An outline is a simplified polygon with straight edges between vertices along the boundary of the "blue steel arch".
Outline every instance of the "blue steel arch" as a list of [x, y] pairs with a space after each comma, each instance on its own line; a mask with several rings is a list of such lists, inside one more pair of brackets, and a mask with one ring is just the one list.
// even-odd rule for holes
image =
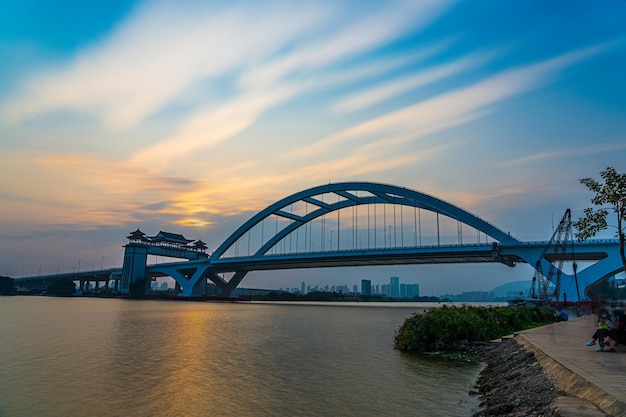
[[[212, 254], [212, 258], [219, 258], [236, 242], [240, 239], [256, 225], [273, 214], [293, 221], [277, 233], [257, 250], [254, 256], [262, 256], [282, 239], [300, 227], [317, 218], [334, 211], [354, 206], [368, 204], [394, 204], [420, 208], [444, 215], [476, 229], [503, 244], [517, 244], [521, 242], [495, 226], [459, 207], [430, 195], [403, 187], [386, 184], [369, 182], [344, 182], [313, 187], [293, 194], [278, 201], [259, 212], [242, 225], [221, 244]], [[285, 207], [301, 201], [311, 204], [318, 208], [303, 216], [298, 215], [285, 211]], [[314, 197], [325, 193], [333, 193], [345, 199], [334, 203], [326, 203]], [[370, 196], [358, 196], [352, 192], [363, 191], [370, 193]]]

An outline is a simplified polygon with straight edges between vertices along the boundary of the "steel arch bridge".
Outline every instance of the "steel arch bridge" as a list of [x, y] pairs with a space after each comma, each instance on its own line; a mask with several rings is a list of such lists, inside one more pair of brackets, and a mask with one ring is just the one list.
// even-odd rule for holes
[[[390, 204], [425, 209], [448, 217], [473, 227], [498, 241], [509, 243], [519, 243], [519, 241], [491, 224], [464, 210], [447, 202], [426, 194], [401, 187], [385, 184], [366, 182], [350, 182], [324, 185], [308, 189], [289, 196], [269, 206], [251, 218], [226, 239], [213, 253], [213, 257], [221, 258], [236, 241], [240, 239], [255, 226], [272, 215], [291, 220], [290, 224], [272, 237], [254, 255], [261, 256], [265, 254], [281, 240], [297, 229], [329, 213], [347, 208], [371, 204]], [[285, 209], [289, 206], [301, 202], [308, 203], [315, 209], [304, 215], [293, 214]], [[327, 203], [317, 197], [331, 192], [340, 198], [334, 203]], [[357, 192], [366, 192], [366, 196], [359, 196]]]
[[[512, 267], [521, 262], [548, 271], [554, 260], [544, 251], [548, 242], [523, 242], [488, 222], [459, 207], [430, 195], [402, 187], [372, 182], [345, 182], [319, 186], [295, 193], [272, 204], [252, 217], [234, 232], [206, 259], [147, 266], [146, 272], [153, 276], [171, 276], [183, 288], [182, 296], [201, 295], [207, 279], [215, 283], [224, 296], [230, 296], [249, 271], [368, 265], [499, 262]], [[374, 246], [370, 241], [370, 213], [368, 208], [367, 248], [360, 244], [355, 245], [355, 231], [341, 226], [339, 213], [344, 209], [391, 204], [394, 208], [393, 234], [396, 233], [396, 207], [411, 207], [415, 210], [425, 210], [435, 214], [437, 222], [437, 243], [432, 245], [417, 245], [417, 234], [414, 234], [415, 245], [409, 246], [391, 244], [391, 232], [386, 236], [387, 225], [382, 226], [384, 245], [378, 245], [376, 239], [380, 225], [374, 224]], [[576, 285], [584, 289], [613, 275], [623, 269], [619, 255], [619, 243], [616, 239], [578, 243], [570, 255], [572, 260], [596, 262], [578, 273]], [[460, 241], [455, 244], [441, 244], [440, 240], [439, 215], [456, 221], [460, 231], [465, 224], [479, 233], [477, 243], [465, 244]], [[336, 230], [330, 230], [330, 250], [325, 248], [326, 239], [322, 228], [319, 250], [313, 250], [313, 241], [307, 241], [307, 229], [316, 221], [321, 221], [322, 227], [330, 214], [337, 212]], [[250, 237], [254, 229], [261, 227], [260, 245], [250, 253]], [[304, 237], [304, 251], [300, 251], [297, 243], [294, 251], [290, 240], [302, 230]], [[340, 231], [352, 235], [352, 246], [341, 248]], [[276, 226], [266, 239], [264, 224], [273, 219]], [[239, 255], [239, 250], [246, 238], [248, 249], [247, 255]], [[562, 277], [573, 282], [574, 277], [562, 272]], [[336, 231], [336, 249], [333, 248], [333, 231]], [[484, 234], [486, 242], [481, 242], [480, 233]], [[354, 225], [358, 219], [358, 214], [352, 218]], [[233, 276], [228, 280], [224, 279], [227, 273]]]

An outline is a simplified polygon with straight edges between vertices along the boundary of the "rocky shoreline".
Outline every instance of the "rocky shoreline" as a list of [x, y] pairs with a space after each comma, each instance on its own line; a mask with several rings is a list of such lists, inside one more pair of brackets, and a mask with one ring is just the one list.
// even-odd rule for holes
[[554, 404], [557, 398], [566, 394], [558, 388], [556, 380], [546, 373], [536, 359], [533, 353], [528, 351], [512, 339], [506, 339], [501, 342], [485, 344], [476, 348], [476, 354], [481, 362], [485, 363], [486, 367], [481, 373], [477, 382], [478, 394], [481, 400], [481, 410], [473, 415], [475, 417], [507, 416], [518, 417], [559, 416], [558, 407]]

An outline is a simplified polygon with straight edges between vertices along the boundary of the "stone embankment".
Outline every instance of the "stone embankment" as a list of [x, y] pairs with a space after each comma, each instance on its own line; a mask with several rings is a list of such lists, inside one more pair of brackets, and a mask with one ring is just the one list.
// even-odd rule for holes
[[548, 361], [542, 360], [542, 365], [529, 345], [522, 340], [508, 338], [501, 341], [478, 347], [477, 354], [486, 365], [479, 378], [477, 385], [481, 397], [481, 410], [474, 417], [508, 416], [513, 417], [536, 417], [543, 416], [566, 417], [603, 417], [623, 414], [608, 414], [602, 411], [591, 402], [573, 395], [561, 388], [564, 376], [556, 377], [554, 370]]
[[518, 416], [522, 417], [539, 416], [551, 416], [556, 415], [555, 400], [559, 397], [564, 395], [557, 386], [556, 380], [544, 372], [542, 368], [535, 358], [533, 353], [529, 352], [512, 339], [506, 339], [501, 342], [484, 345], [478, 349], [478, 356], [486, 365], [478, 380], [478, 388], [481, 394], [481, 411], [475, 414], [475, 417], [502, 416]]

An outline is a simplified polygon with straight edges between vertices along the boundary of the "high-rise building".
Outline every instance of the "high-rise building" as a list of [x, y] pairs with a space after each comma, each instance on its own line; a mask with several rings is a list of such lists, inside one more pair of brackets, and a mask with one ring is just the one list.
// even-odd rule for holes
[[400, 286], [399, 277], [390, 277], [390, 291], [389, 296], [392, 298], [400, 298]]
[[301, 287], [301, 294], [306, 294], [305, 282], [303, 281], [302, 280]]
[[361, 291], [362, 295], [368, 295], [366, 296], [372, 295], [371, 280], [363, 279], [361, 282]]
[[380, 290], [379, 294], [386, 297], [391, 297], [391, 288], [390, 284], [381, 284], [380, 286]]
[[419, 284], [407, 284], [406, 289], [406, 298], [410, 299], [412, 298], [419, 297], [420, 293], [419, 288]]

